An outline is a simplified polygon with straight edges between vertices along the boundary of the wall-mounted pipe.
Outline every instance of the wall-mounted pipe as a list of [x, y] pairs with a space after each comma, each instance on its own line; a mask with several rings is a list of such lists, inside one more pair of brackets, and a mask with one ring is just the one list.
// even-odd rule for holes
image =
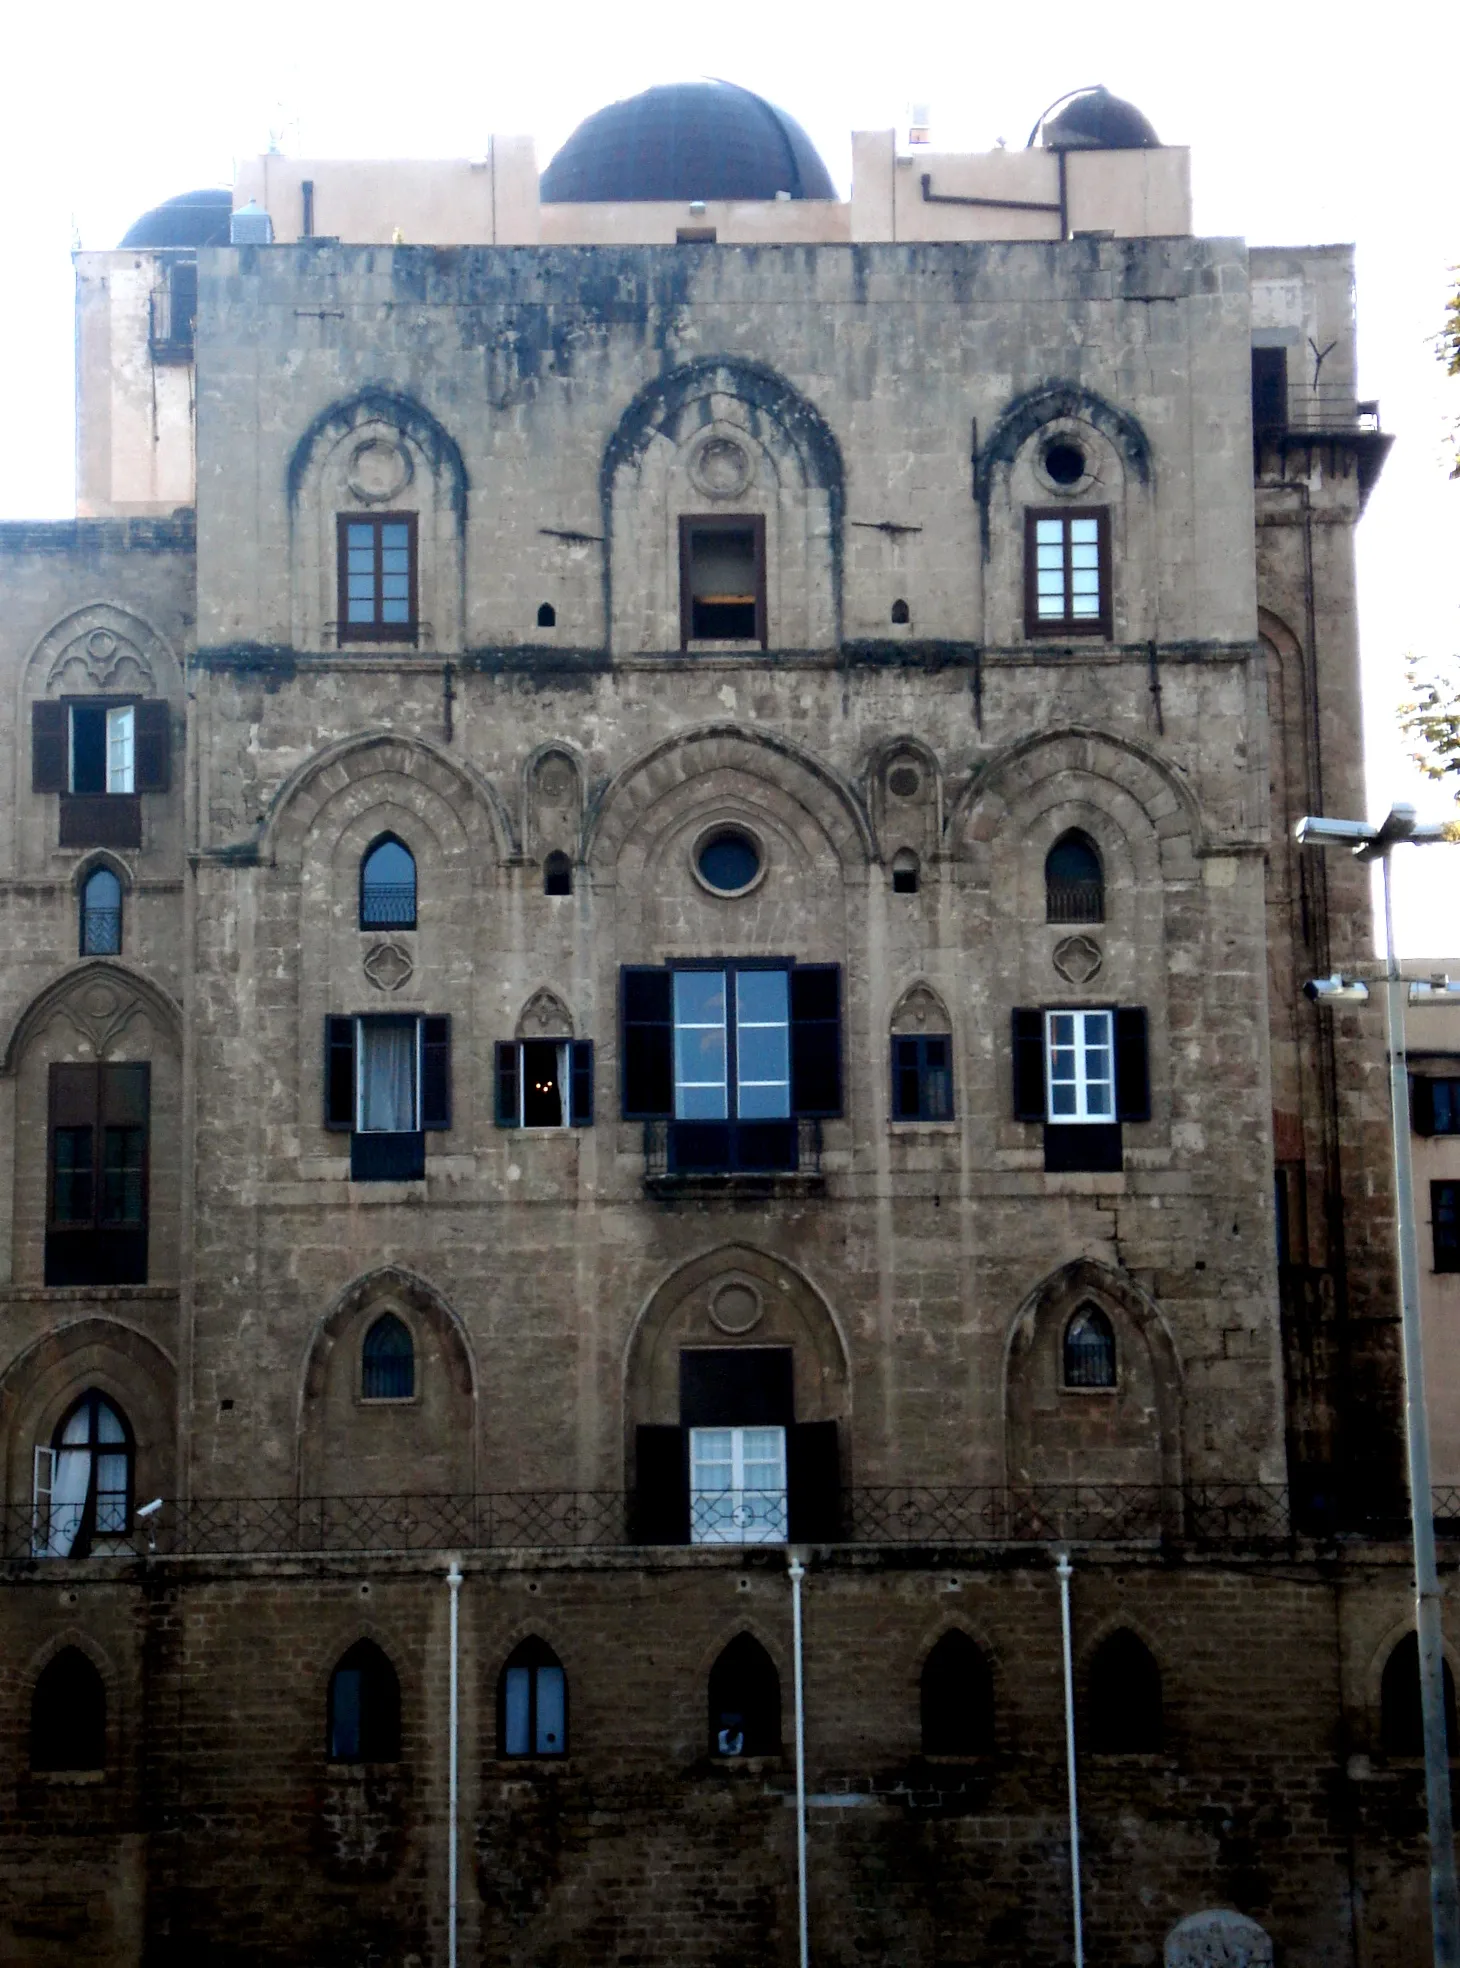
[[1066, 1749], [1073, 1926], [1073, 1968], [1084, 1968], [1077, 1785], [1074, 1689], [1072, 1655], [1070, 1586], [1072, 1568], [1067, 1550], [1058, 1553], [1057, 1570], [1060, 1582]]
[[793, 1632], [793, 1668], [797, 1836], [799, 1968], [809, 1968], [804, 1706], [801, 1584], [806, 1570], [794, 1549], [789, 1555], [788, 1572], [792, 1590]]
[[448, 1968], [457, 1968], [458, 1879], [458, 1808], [459, 1774], [458, 1720], [459, 1710], [459, 1596], [463, 1578], [458, 1560], [453, 1556], [447, 1576], [449, 1595], [449, 1714], [448, 1779]]

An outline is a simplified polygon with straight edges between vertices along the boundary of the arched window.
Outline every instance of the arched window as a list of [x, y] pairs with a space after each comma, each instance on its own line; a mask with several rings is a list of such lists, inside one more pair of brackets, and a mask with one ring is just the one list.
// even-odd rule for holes
[[105, 1765], [106, 1712], [105, 1686], [96, 1665], [78, 1648], [70, 1645], [54, 1655], [38, 1677], [32, 1697], [30, 1737], [30, 1767], [36, 1772], [99, 1770]]
[[548, 854], [543, 864], [544, 893], [553, 896], [563, 896], [572, 894], [572, 866], [567, 854], [559, 849]]
[[901, 849], [894, 856], [892, 866], [892, 885], [894, 893], [915, 894], [919, 889], [919, 858], [912, 849]]
[[108, 868], [98, 867], [89, 874], [82, 888], [79, 949], [82, 956], [116, 955], [121, 952], [122, 912], [122, 885], [116, 874]]
[[[1423, 1755], [1423, 1727], [1419, 1675], [1418, 1638], [1412, 1630], [1399, 1640], [1386, 1660], [1381, 1683], [1381, 1739], [1385, 1754], [1398, 1757], [1419, 1757]], [[1448, 1659], [1442, 1661], [1445, 1720], [1449, 1754], [1456, 1755], [1460, 1736], [1457, 1726], [1454, 1679]]]
[[37, 1450], [35, 1474], [36, 1549], [50, 1556], [85, 1557], [94, 1537], [124, 1535], [131, 1524], [133, 1444], [130, 1430], [122, 1413], [97, 1390], [88, 1390], [68, 1412], [54, 1434], [51, 1448]]
[[750, 1634], [741, 1633], [727, 1645], [713, 1665], [708, 1681], [710, 1753], [721, 1756], [776, 1755], [781, 1749], [781, 1702], [779, 1676], [767, 1652]]
[[531, 1637], [516, 1648], [503, 1667], [498, 1686], [498, 1731], [499, 1753], [503, 1758], [564, 1756], [567, 1752], [566, 1683], [564, 1671], [554, 1652], [539, 1639]]
[[982, 1649], [967, 1635], [956, 1630], [946, 1633], [931, 1649], [923, 1665], [920, 1683], [921, 1746], [924, 1754], [973, 1756], [991, 1753], [994, 1746], [994, 1697], [992, 1669]]
[[1089, 1740], [1092, 1751], [1111, 1754], [1151, 1753], [1161, 1750], [1163, 1735], [1161, 1672], [1150, 1652], [1134, 1634], [1123, 1628], [1102, 1641], [1091, 1662], [1089, 1677]]
[[556, 627], [556, 615], [555, 608], [552, 604], [545, 602], [539, 605], [535, 624], [539, 627]]
[[415, 860], [409, 849], [393, 835], [385, 835], [375, 842], [361, 861], [359, 923], [361, 930], [382, 928], [415, 929], [417, 920], [417, 880]]
[[411, 1398], [415, 1393], [414, 1350], [410, 1331], [396, 1315], [388, 1312], [377, 1318], [366, 1333], [362, 1350], [362, 1398], [369, 1400], [395, 1400]]
[[360, 1640], [341, 1657], [331, 1677], [328, 1696], [327, 1753], [331, 1761], [345, 1763], [393, 1762], [399, 1759], [401, 1731], [399, 1682], [394, 1668], [382, 1650], [369, 1640]]
[[1078, 1308], [1065, 1329], [1062, 1352], [1062, 1382], [1066, 1388], [1114, 1389], [1117, 1384], [1116, 1348], [1113, 1328], [1107, 1316], [1093, 1304], [1085, 1303]]
[[1045, 866], [1047, 921], [1054, 923], [1097, 923], [1104, 921], [1104, 893], [1102, 865], [1098, 851], [1090, 837], [1080, 830], [1071, 830], [1057, 840], [1047, 855]]

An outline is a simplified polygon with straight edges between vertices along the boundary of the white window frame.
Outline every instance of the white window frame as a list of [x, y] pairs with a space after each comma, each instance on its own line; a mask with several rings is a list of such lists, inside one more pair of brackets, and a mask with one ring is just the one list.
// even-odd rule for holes
[[422, 1132], [423, 1043], [424, 1017], [419, 1015], [414, 1018], [415, 1053], [413, 1079], [414, 1126], [409, 1129], [365, 1129], [363, 1122], [366, 1078], [364, 1056], [364, 1038], [367, 1028], [378, 1029], [382, 1023], [390, 1022], [388, 1013], [384, 1018], [365, 1015], [355, 1017], [355, 1046], [354, 1131], [363, 1134], [409, 1134]]
[[[689, 1429], [691, 1543], [698, 1544], [785, 1544], [788, 1540], [787, 1431], [783, 1426], [737, 1426]], [[725, 1468], [726, 1457], [722, 1454], [711, 1457], [701, 1452], [709, 1447], [708, 1437], [729, 1437], [731, 1480], [728, 1486], [704, 1488], [696, 1480], [700, 1470]], [[780, 1484], [746, 1487], [745, 1474], [748, 1463], [767, 1464], [774, 1461], [779, 1469]], [[755, 1447], [770, 1446], [764, 1438], [774, 1437], [778, 1456], [747, 1455], [748, 1438], [763, 1438]]]
[[135, 705], [109, 707], [106, 713], [106, 788], [109, 794], [132, 794], [135, 790]]
[[[1109, 1009], [1056, 1009], [1044, 1012], [1045, 1097], [1047, 1122], [1054, 1125], [1111, 1125], [1117, 1120], [1116, 1100], [1114, 1012]], [[1056, 1078], [1056, 1053], [1072, 1055], [1073, 1075]], [[1057, 1111], [1056, 1087], [1062, 1091], [1073, 1088], [1073, 1111]], [[1104, 1050], [1105, 1073], [1091, 1073], [1092, 1056]], [[1069, 1038], [1061, 1036], [1062, 1021], [1070, 1021]]]
[[532, 1043], [552, 1043], [556, 1045], [558, 1082], [563, 1118], [557, 1125], [533, 1123], [530, 1128], [525, 1118], [526, 1088], [525, 1045], [530, 1042], [519, 1039], [513, 1042], [517, 1052], [517, 1124], [519, 1128], [537, 1132], [557, 1132], [573, 1126], [571, 1041], [566, 1039], [550, 1041], [532, 1041]]

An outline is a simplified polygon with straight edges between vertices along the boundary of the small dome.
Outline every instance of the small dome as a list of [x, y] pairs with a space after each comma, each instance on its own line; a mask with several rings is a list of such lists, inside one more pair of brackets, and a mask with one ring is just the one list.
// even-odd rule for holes
[[1159, 139], [1150, 122], [1136, 107], [1099, 86], [1076, 95], [1043, 129], [1043, 144], [1048, 147], [1121, 149], [1159, 147]]
[[831, 199], [837, 196], [826, 168], [809, 139], [793, 118], [750, 91], [728, 83], [707, 81], [655, 87], [596, 112], [578, 126], [541, 175], [541, 196], [544, 203], [722, 200], [769, 200], [784, 192], [794, 199]]
[[177, 195], [145, 213], [130, 227], [119, 243], [121, 248], [188, 248], [228, 244], [232, 194], [230, 190], [208, 188]]

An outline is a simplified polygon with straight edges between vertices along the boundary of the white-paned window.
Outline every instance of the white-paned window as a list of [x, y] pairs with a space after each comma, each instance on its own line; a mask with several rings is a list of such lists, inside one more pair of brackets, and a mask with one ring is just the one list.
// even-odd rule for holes
[[1052, 1010], [1045, 1013], [1045, 1041], [1047, 1116], [1051, 1123], [1109, 1123], [1115, 1120], [1113, 1014], [1108, 1010]]
[[736, 972], [736, 1030], [737, 1114], [740, 1119], [782, 1119], [790, 1116], [789, 975], [784, 969], [761, 969]]
[[786, 1460], [786, 1430], [782, 1427], [691, 1428], [690, 1433], [690, 1502], [691, 1542], [705, 1544], [786, 1543], [788, 1531]]
[[684, 970], [673, 973], [675, 1117], [680, 1120], [725, 1120], [728, 1116], [726, 972], [703, 970]]
[[1026, 627], [1027, 634], [1111, 634], [1109, 523], [1108, 511], [1103, 508], [1080, 512], [1029, 512], [1027, 516]]
[[106, 714], [106, 789], [108, 793], [132, 793], [135, 788], [135, 708], [131, 705], [109, 708]]

